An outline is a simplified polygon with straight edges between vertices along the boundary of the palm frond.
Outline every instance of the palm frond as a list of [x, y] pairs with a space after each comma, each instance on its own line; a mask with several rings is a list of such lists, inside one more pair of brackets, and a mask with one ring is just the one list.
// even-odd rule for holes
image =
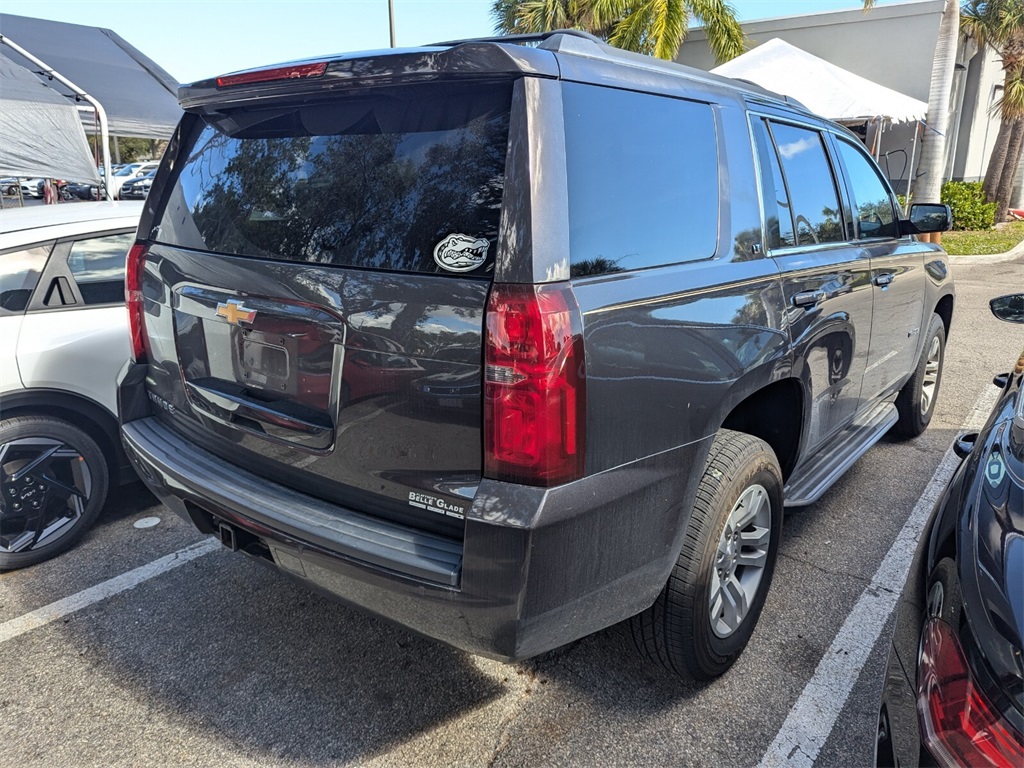
[[652, 22], [651, 33], [654, 55], [662, 60], [674, 60], [687, 30], [689, 19], [689, 12], [684, 0], [658, 0], [655, 4]]
[[695, 16], [702, 22], [709, 46], [714, 54], [718, 63], [723, 63], [742, 54], [746, 49], [746, 40], [742, 29], [736, 18], [736, 10], [725, 0], [689, 0], [688, 5]]
[[514, 34], [518, 33], [517, 18], [519, 3], [515, 0], [494, 0], [491, 7], [491, 16], [494, 22], [493, 32], [500, 34]]
[[629, 13], [631, 3], [627, 0], [588, 0], [588, 4], [593, 24], [596, 28], [609, 28]]
[[960, 29], [962, 34], [969, 39], [974, 40], [980, 49], [988, 45], [991, 33], [986, 18], [988, 0], [969, 0], [961, 6]]
[[520, 0], [517, 15], [518, 31], [524, 33], [534, 33], [554, 30], [568, 26], [567, 4], [566, 0]]
[[645, 2], [631, 3], [625, 15], [616, 23], [609, 37], [609, 43], [614, 46], [639, 53], [651, 54], [649, 30], [651, 26], [651, 4], [649, 0]]
[[1024, 74], [1020, 70], [1007, 77], [1004, 82], [1004, 89], [1001, 97], [993, 106], [993, 110], [998, 109], [1003, 121], [1012, 122], [1024, 119]]
[[549, 31], [560, 28], [577, 28], [605, 38], [614, 46], [670, 60], [674, 59], [685, 35], [692, 14], [700, 19], [704, 25], [711, 50], [721, 63], [745, 51], [745, 39], [735, 16], [735, 11], [726, 0], [493, 0], [490, 11], [497, 31], [507, 33], [525, 33]]

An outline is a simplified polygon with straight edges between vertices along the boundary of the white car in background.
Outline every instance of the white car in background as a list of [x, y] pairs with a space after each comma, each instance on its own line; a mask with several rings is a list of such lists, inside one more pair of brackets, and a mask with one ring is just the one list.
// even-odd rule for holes
[[111, 181], [111, 194], [116, 200], [119, 196], [120, 190], [123, 184], [131, 180], [138, 179], [156, 170], [159, 166], [159, 161], [149, 161], [151, 162], [133, 163], [125, 166], [118, 170], [114, 171]]
[[117, 435], [116, 376], [129, 355], [129, 335], [124, 299], [125, 257], [134, 239], [143, 203], [96, 203], [0, 210], [0, 570], [22, 567], [50, 558], [73, 545], [97, 517], [112, 484], [135, 478], [124, 456]]
[[42, 198], [43, 194], [43, 187], [45, 180], [41, 178], [26, 178], [6, 177], [0, 179], [0, 191], [3, 195], [14, 196], [18, 195], [18, 188], [21, 187], [21, 194], [25, 197]]

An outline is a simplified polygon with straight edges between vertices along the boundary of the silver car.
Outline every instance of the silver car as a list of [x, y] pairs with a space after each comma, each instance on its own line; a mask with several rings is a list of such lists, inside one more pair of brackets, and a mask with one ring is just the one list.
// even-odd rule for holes
[[0, 211], [0, 570], [32, 565], [60, 553], [75, 543], [97, 517], [112, 484], [131, 477], [117, 439], [115, 377], [130, 353], [124, 298], [124, 261], [142, 210], [142, 203], [83, 203]]

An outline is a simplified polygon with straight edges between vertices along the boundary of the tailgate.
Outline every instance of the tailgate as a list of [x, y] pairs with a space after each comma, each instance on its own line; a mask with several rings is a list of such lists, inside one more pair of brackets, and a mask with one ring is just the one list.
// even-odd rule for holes
[[463, 514], [474, 495], [482, 473], [481, 401], [483, 316], [493, 269], [503, 188], [512, 83], [393, 86], [330, 101], [187, 117], [179, 158], [146, 259], [144, 286], [152, 400], [179, 430], [221, 458], [289, 486], [355, 509], [429, 529], [461, 533]]

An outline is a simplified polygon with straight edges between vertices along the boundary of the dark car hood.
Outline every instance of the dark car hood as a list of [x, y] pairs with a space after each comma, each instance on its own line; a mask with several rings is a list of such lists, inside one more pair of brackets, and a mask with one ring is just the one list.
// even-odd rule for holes
[[1022, 401], [1021, 376], [1016, 374], [1005, 389], [975, 450], [977, 457], [973, 487], [974, 500], [968, 507], [961, 534], [961, 581], [965, 589], [965, 602], [975, 638], [1001, 688], [1024, 710], [1024, 666], [1022, 662], [1022, 639], [1024, 635], [1024, 405]]

